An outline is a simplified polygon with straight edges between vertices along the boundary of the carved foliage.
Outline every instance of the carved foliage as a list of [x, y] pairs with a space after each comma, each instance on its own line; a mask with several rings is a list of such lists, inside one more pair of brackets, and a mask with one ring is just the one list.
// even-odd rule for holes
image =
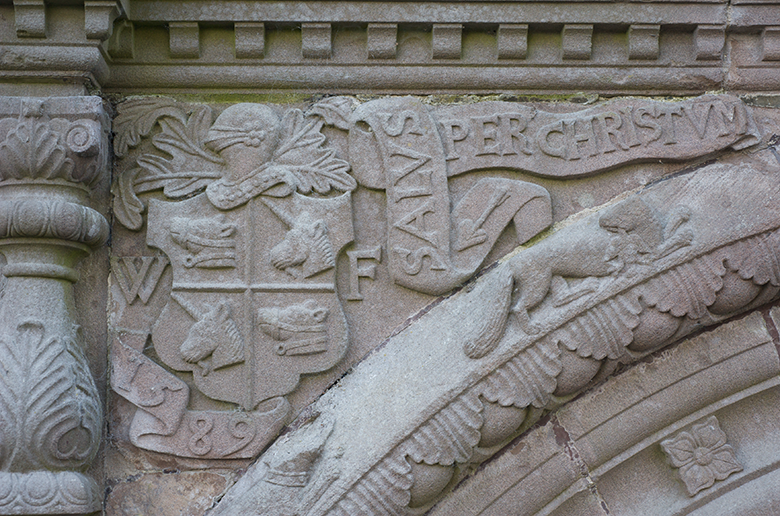
[[554, 334], [566, 348], [577, 352], [580, 357], [591, 357], [597, 360], [601, 360], [605, 358], [616, 359], [624, 354], [624, 348], [633, 341], [633, 330], [639, 323], [638, 315], [643, 311], [636, 294], [629, 293], [624, 295], [619, 295], [596, 306], [575, 318]]
[[[168, 98], [140, 98], [128, 100], [119, 105], [114, 125], [117, 136], [114, 143], [115, 155], [124, 159], [133, 147], [137, 146], [159, 126], [159, 131], [151, 137], [156, 151], [143, 154], [135, 160], [137, 166], [121, 172], [112, 189], [115, 196], [115, 212], [119, 221], [129, 229], [141, 229], [145, 205], [137, 195], [162, 188], [167, 197], [175, 199], [184, 198], [209, 187], [209, 196], [215, 204], [223, 209], [235, 207], [275, 186], [286, 185], [285, 195], [293, 192], [326, 194], [332, 190], [350, 191], [357, 187], [354, 179], [348, 175], [349, 165], [335, 156], [335, 150], [325, 147], [325, 137], [320, 131], [324, 123], [343, 123], [344, 114], [328, 104], [304, 114], [298, 109], [288, 110], [281, 121], [265, 106], [242, 104], [229, 107], [214, 121], [210, 107], [200, 106], [188, 109]], [[235, 180], [223, 179], [231, 169], [221, 151], [237, 143], [262, 151], [264, 141], [273, 143], [272, 156], [256, 159], [257, 169], [239, 180], [244, 197], [227, 199], [236, 195]]]
[[292, 109], [285, 114], [281, 124], [280, 144], [274, 153], [274, 162], [291, 167], [297, 181], [296, 190], [304, 194], [314, 192], [325, 195], [332, 189], [344, 192], [354, 190], [358, 183], [348, 174], [349, 164], [335, 157], [335, 150], [324, 147], [325, 137], [320, 131], [324, 121], [314, 118], [306, 118], [300, 110]]
[[764, 285], [768, 283], [774, 286], [780, 286], [780, 262], [775, 251], [780, 243], [780, 234], [775, 233], [763, 234], [742, 240], [727, 248], [728, 252], [724, 253], [726, 266], [732, 271], [736, 271], [742, 280], [750, 280], [757, 285]]
[[62, 118], [50, 118], [47, 112], [49, 108], [44, 101], [33, 99], [23, 99], [21, 107], [21, 113], [17, 120], [7, 119], [0, 122], [0, 154], [3, 158], [0, 162], [0, 180], [10, 179], [25, 180], [35, 179], [52, 180], [61, 180], [93, 186], [100, 178], [106, 158], [102, 129], [98, 121], [84, 118], [72, 121]]
[[321, 117], [326, 125], [333, 126], [343, 130], [349, 130], [351, 122], [350, 121], [354, 105], [354, 101], [348, 97], [330, 97], [316, 103], [307, 111], [307, 115]]
[[10, 159], [6, 164], [3, 171], [5, 176], [17, 178], [26, 177], [39, 177], [50, 178], [57, 175], [62, 169], [66, 176], [73, 170], [73, 161], [67, 161], [65, 148], [59, 141], [58, 135], [46, 124], [25, 124], [21, 123], [7, 137], [5, 141], [0, 144], [0, 148]]
[[[38, 471], [33, 473], [11, 473], [3, 474], [0, 484], [0, 511], [4, 514], [45, 514], [49, 513], [66, 514], [79, 514], [90, 513], [99, 508], [103, 496], [102, 491], [95, 482], [81, 474], [70, 472], [56, 473], [45, 471]], [[34, 485], [34, 489], [29, 488]]]
[[[702, 257], [674, 268], [652, 280], [643, 291], [643, 296], [649, 305], [657, 307], [660, 312], [667, 312], [676, 317], [688, 316], [693, 319], [700, 318], [707, 314], [707, 307], [713, 304], [717, 293], [722, 287], [722, 277], [725, 272], [721, 259], [716, 255]], [[674, 292], [673, 297], [668, 294]]]
[[150, 133], [159, 119], [165, 117], [177, 119], [184, 124], [186, 120], [181, 118], [182, 110], [176, 106], [175, 100], [159, 97], [132, 99], [122, 103], [117, 108], [117, 116], [113, 123], [116, 136], [114, 140], [114, 152], [117, 157], [124, 157], [130, 148], [138, 145], [143, 137]]
[[38, 468], [60, 470], [85, 468], [96, 452], [100, 438], [102, 416], [97, 390], [86, 366], [81, 343], [71, 336], [47, 336], [42, 323], [26, 322], [19, 325], [15, 334], [0, 337], [0, 361], [5, 372], [0, 378], [0, 417], [3, 421], [0, 458], [3, 471], [27, 471]]
[[328, 514], [334, 516], [368, 516], [378, 514], [393, 516], [403, 516], [411, 500], [410, 491], [413, 484], [413, 479], [410, 465], [404, 456], [391, 455], [382, 460], [380, 464], [369, 472], [355, 489], [350, 491]]
[[407, 440], [403, 450], [411, 459], [418, 463], [423, 463], [431, 465], [438, 464], [447, 466], [468, 461], [480, 438], [479, 429], [482, 425], [482, 404], [476, 395], [472, 394], [460, 397], [440, 411], [421, 427]]
[[502, 406], [512, 406], [523, 408], [531, 405], [538, 408], [544, 407], [550, 403], [550, 395], [556, 390], [556, 378], [563, 368], [560, 359], [560, 350], [555, 340], [547, 338], [542, 340], [527, 350], [518, 354], [485, 378], [477, 387], [475, 391], [480, 393], [487, 401], [498, 403]]

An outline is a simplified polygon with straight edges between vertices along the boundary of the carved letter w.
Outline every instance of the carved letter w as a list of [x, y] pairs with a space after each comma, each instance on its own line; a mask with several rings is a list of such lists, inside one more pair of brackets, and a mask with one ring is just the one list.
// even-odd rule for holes
[[160, 256], [144, 256], [138, 257], [126, 256], [113, 259], [112, 268], [116, 279], [128, 303], [132, 304], [137, 296], [145, 305], [154, 291], [168, 263], [167, 258]]

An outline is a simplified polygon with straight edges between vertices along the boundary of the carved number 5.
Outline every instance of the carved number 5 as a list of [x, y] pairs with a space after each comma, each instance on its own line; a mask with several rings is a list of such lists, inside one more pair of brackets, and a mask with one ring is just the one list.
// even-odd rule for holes
[[207, 415], [199, 415], [190, 421], [189, 426], [193, 434], [189, 441], [189, 447], [192, 452], [197, 455], [204, 455], [210, 452], [212, 448], [211, 438], [207, 437], [213, 427], [213, 416]]

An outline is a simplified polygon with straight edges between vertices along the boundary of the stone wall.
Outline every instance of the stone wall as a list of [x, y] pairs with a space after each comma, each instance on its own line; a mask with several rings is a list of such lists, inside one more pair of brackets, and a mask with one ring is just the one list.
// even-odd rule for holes
[[777, 484], [778, 302], [780, 296], [779, 111], [780, 9], [773, 2], [249, 2], [128, 0], [69, 3], [20, 0], [0, 5], [0, 460], [0, 514], [211, 515], [722, 514], [780, 513]]

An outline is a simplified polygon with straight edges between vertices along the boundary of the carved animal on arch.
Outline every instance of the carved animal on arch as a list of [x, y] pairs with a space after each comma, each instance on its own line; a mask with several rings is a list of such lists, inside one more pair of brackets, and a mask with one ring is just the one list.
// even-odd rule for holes
[[[411, 508], [428, 505], [436, 500], [448, 483], [457, 464], [469, 464], [476, 457], [479, 462], [485, 455], [474, 451], [481, 446], [485, 428], [496, 423], [490, 421], [488, 406], [496, 406], [491, 411], [513, 409], [519, 414], [514, 427], [503, 425], [503, 438], [493, 440], [492, 448], [497, 448], [538, 420], [544, 410], [554, 409], [586, 388], [598, 370], [584, 377], [578, 377], [577, 365], [564, 367], [563, 354], [568, 352], [583, 360], [614, 360], [630, 355], [624, 347], [630, 347], [643, 308], [625, 299], [643, 297], [656, 309], [676, 319], [692, 319], [691, 323], [680, 332], [671, 332], [672, 337], [659, 337], [655, 344], [630, 354], [635, 360], [704, 324], [714, 324], [707, 310], [723, 297], [736, 297], [739, 301], [726, 303], [734, 306], [723, 318], [749, 306], [756, 306], [777, 297], [780, 287], [780, 231], [775, 229], [716, 248], [703, 255], [652, 271], [649, 281], [640, 282], [621, 294], [600, 291], [601, 303], [566, 320], [564, 324], [541, 338], [456, 397], [394, 447], [351, 487], [329, 511], [322, 513], [331, 516], [372, 516], [376, 514], [409, 515]], [[412, 470], [399, 471], [399, 463], [428, 465], [420, 481], [423, 491], [427, 485], [439, 485], [430, 475], [437, 475], [444, 479], [436, 492], [429, 490], [424, 501], [413, 506], [409, 494], [415, 492], [417, 481]], [[740, 289], [727, 290], [721, 279], [728, 271], [724, 264], [728, 262], [742, 280], [763, 287], [746, 299]], [[557, 397], [557, 387], [565, 374], [580, 379], [577, 387]], [[663, 246], [659, 252], [671, 254], [673, 246]], [[583, 319], [596, 326], [583, 331]], [[682, 235], [680, 242], [688, 242], [688, 235]], [[591, 317], [593, 311], [602, 311], [599, 316]]]
[[[538, 264], [545, 254], [530, 247], [484, 275], [474, 286], [440, 304], [415, 323], [416, 327], [394, 337], [372, 361], [356, 367], [339, 386], [324, 395], [314, 408], [337, 420], [319, 460], [312, 465], [309, 484], [302, 489], [325, 493], [310, 505], [299, 498], [283, 508], [308, 516], [360, 516], [420, 514], [442, 494], [461, 465], [468, 470], [536, 421], [546, 411], [553, 410], [591, 384], [604, 364], [634, 361], [700, 328], [776, 298], [780, 290], [780, 208], [770, 201], [780, 195], [776, 172], [752, 167], [713, 166], [646, 190], [639, 199], [630, 199], [559, 231], [536, 245], [549, 252], [565, 245], [575, 246], [566, 257], [582, 250], [589, 237], [595, 245], [586, 249], [597, 264], [570, 266], [556, 261]], [[551, 292], [552, 280], [542, 282], [538, 310], [546, 324], [542, 335], [529, 335], [513, 324], [500, 336], [493, 353], [469, 362], [453, 351], [453, 343], [465, 343], [484, 316], [510, 300], [512, 286], [525, 287], [514, 275], [528, 264], [550, 269], [550, 276], [594, 271], [608, 277], [611, 265], [620, 272], [613, 278], [602, 277], [588, 299], [557, 306], [543, 301]], [[235, 487], [261, 499], [270, 493], [258, 473], [248, 472]], [[382, 445], [369, 449], [356, 442], [373, 431], [379, 432]], [[405, 410], [412, 404], [411, 417], [397, 424], [390, 418], [381, 420], [382, 414]], [[322, 464], [336, 464], [340, 469], [339, 479], [329, 484]], [[279, 457], [293, 450], [283, 444], [272, 446], [267, 457]], [[235, 514], [227, 496], [213, 514]], [[641, 332], [654, 337], [637, 347], [635, 340]], [[459, 377], [451, 381], [449, 364], [462, 369]], [[718, 212], [720, 227], [710, 224], [708, 215]], [[755, 206], [763, 207], [765, 217], [755, 218]], [[425, 342], [426, 360], [420, 360], [420, 342]], [[695, 217], [679, 205], [695, 206]], [[431, 364], [446, 371], [434, 377]], [[504, 325], [484, 324], [495, 331]]]
[[[531, 321], [528, 311], [538, 306], [551, 291], [554, 277], [569, 278], [593, 278], [618, 274], [629, 262], [646, 264], [691, 244], [694, 235], [683, 225], [690, 219], [690, 210], [685, 207], [675, 207], [669, 212], [668, 221], [665, 225], [647, 204], [638, 196], [634, 196], [605, 210], [599, 218], [597, 228], [595, 219], [589, 222], [589, 229], [576, 225], [565, 227], [549, 238], [528, 249], [518, 259], [508, 262], [518, 294], [517, 299], [511, 309], [522, 329], [529, 334], [537, 334], [541, 329]], [[554, 293], [554, 306], [560, 306], [595, 291], [597, 287], [594, 282], [585, 280], [577, 288], [569, 288], [565, 281], [557, 282], [564, 288]]]

